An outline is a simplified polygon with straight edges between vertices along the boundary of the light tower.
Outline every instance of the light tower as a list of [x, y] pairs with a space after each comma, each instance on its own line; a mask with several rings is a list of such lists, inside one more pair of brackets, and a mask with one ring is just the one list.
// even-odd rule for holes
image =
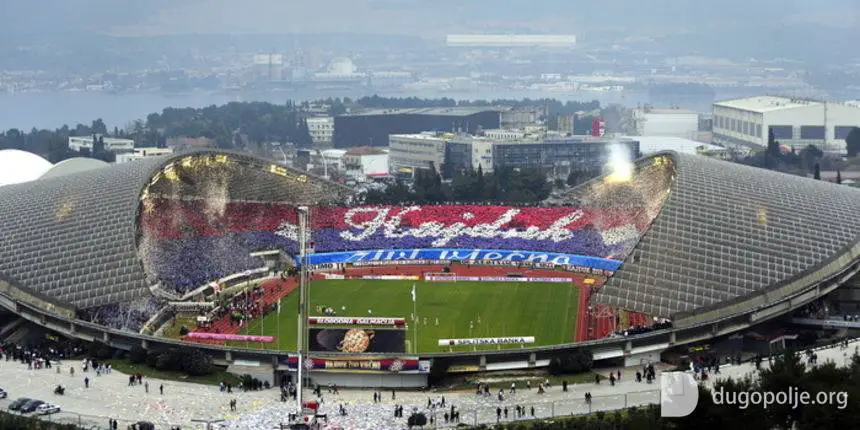
[[298, 361], [297, 366], [297, 406], [299, 413], [302, 409], [303, 401], [304, 375], [304, 369], [305, 361], [308, 357], [308, 351], [307, 326], [309, 306], [308, 269], [308, 244], [310, 236], [309, 215], [309, 208], [306, 206], [299, 206], [297, 210], [299, 225], [298, 233], [300, 266], [299, 275], [299, 289], [297, 348]]

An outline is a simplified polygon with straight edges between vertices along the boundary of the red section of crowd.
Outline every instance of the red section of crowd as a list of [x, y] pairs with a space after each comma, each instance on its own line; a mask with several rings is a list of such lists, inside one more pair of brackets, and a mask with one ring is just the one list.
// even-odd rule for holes
[[[210, 236], [233, 232], [258, 231], [277, 231], [283, 222], [297, 225], [297, 217], [294, 207], [285, 204], [232, 202], [223, 204], [211, 204], [201, 200], [189, 201], [161, 199], [152, 199], [154, 206], [144, 209], [141, 219], [141, 226], [156, 239], [190, 236]], [[431, 221], [446, 225], [457, 223], [469, 226], [492, 223], [499, 219], [508, 211], [516, 208], [518, 212], [511, 221], [501, 227], [519, 229], [534, 227], [545, 230], [561, 219], [578, 211], [572, 207], [525, 207], [469, 205], [429, 205], [413, 211], [397, 206], [367, 206], [352, 215], [351, 220], [353, 224], [368, 222], [380, 215], [379, 209], [389, 209], [386, 219], [401, 215], [400, 226], [412, 228]], [[571, 231], [590, 225], [600, 230], [621, 226], [633, 222], [639, 230], [646, 228], [650, 220], [638, 211], [614, 209], [582, 209], [580, 217], [564, 227]], [[311, 210], [313, 229], [348, 229], [346, 213], [351, 207], [318, 207]]]
[[211, 236], [233, 231], [276, 231], [282, 222], [297, 223], [297, 217], [294, 206], [266, 203], [228, 203], [221, 205], [208, 204], [201, 200], [189, 201], [158, 199], [152, 209], [144, 210], [141, 219], [142, 228], [157, 239], [187, 236]]

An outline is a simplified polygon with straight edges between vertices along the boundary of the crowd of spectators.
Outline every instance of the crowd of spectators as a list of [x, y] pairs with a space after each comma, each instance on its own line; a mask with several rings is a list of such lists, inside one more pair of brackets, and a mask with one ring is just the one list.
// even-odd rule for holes
[[78, 317], [87, 321], [115, 329], [135, 332], [139, 332], [145, 323], [163, 307], [167, 304], [164, 301], [152, 296], [132, 301], [112, 304], [80, 311]]
[[[271, 306], [266, 306], [264, 299], [266, 292], [263, 286], [259, 286], [246, 290], [232, 297], [226, 298], [219, 305], [212, 313], [207, 320], [216, 321], [227, 315], [229, 316], [229, 322], [232, 327], [243, 327], [250, 321], [266, 314], [271, 310]], [[198, 324], [198, 331], [218, 331], [218, 329], [207, 323], [202, 324]]]

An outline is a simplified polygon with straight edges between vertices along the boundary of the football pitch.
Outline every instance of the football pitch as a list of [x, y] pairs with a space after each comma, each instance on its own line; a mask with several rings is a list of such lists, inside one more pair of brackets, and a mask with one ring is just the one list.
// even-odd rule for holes
[[[407, 352], [415, 353], [413, 339], [417, 339], [418, 352], [447, 352], [449, 347], [439, 347], [437, 341], [441, 339], [522, 336], [535, 336], [535, 346], [573, 342], [577, 328], [580, 294], [580, 288], [569, 283], [487, 282], [439, 282], [375, 280], [326, 280], [311, 282], [309, 291], [311, 316], [320, 316], [317, 306], [329, 307], [335, 310], [338, 316], [361, 317], [367, 316], [403, 318], [407, 320]], [[242, 334], [276, 336], [275, 344], [247, 344], [251, 348], [261, 347], [290, 351], [296, 350], [298, 295], [296, 291], [281, 300], [281, 313], [273, 312], [263, 318], [251, 322]], [[413, 305], [411, 292], [413, 283], [416, 287], [417, 322], [412, 319]], [[476, 348], [471, 346], [456, 346], [453, 351], [468, 351]], [[496, 349], [498, 346], [483, 346], [476, 349]], [[501, 348], [518, 348], [518, 345], [505, 345]], [[242, 342], [231, 345], [240, 347], [245, 346]]]

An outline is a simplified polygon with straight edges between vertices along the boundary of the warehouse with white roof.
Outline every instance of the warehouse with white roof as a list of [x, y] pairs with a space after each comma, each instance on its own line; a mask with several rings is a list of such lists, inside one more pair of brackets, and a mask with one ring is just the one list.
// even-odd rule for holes
[[773, 96], [758, 96], [717, 102], [713, 103], [713, 143], [728, 147], [764, 148], [767, 144], [769, 131], [773, 132], [774, 136], [781, 144], [799, 149], [811, 144], [828, 151], [837, 152], [845, 152], [845, 139], [852, 128], [860, 126], [860, 107], [846, 103]]

